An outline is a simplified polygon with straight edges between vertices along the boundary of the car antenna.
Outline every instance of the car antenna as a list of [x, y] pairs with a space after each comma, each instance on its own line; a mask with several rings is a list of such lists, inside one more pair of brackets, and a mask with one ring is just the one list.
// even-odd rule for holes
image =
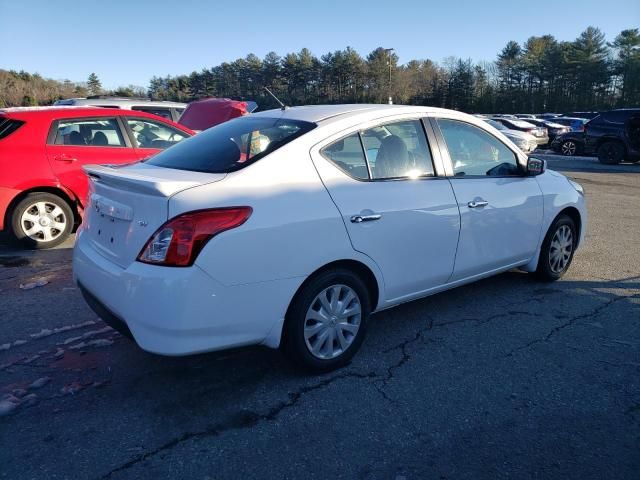
[[283, 103], [276, 97], [274, 93], [272, 93], [266, 86], [262, 87], [277, 101], [283, 111], [289, 108], [288, 106], [287, 106]]

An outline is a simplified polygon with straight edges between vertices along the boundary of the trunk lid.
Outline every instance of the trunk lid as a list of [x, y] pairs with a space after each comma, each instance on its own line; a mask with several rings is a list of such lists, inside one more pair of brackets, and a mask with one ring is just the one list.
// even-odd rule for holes
[[128, 267], [136, 258], [148, 240], [159, 227], [168, 220], [168, 209], [169, 199], [177, 193], [194, 187], [222, 180], [227, 174], [213, 174], [171, 169], [140, 163], [124, 166], [92, 165], [83, 167], [90, 179], [89, 203], [85, 211], [83, 222], [84, 233], [94, 248], [106, 258], [124, 268]]

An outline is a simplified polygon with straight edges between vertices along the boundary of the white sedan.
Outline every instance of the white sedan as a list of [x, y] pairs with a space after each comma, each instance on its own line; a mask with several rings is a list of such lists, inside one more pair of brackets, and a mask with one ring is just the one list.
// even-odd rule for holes
[[557, 280], [566, 272], [586, 230], [586, 212], [582, 187], [558, 173], [546, 169], [543, 160], [528, 158], [502, 134], [483, 121], [467, 114], [435, 108], [381, 105], [334, 105], [297, 107], [267, 111], [223, 123], [174, 146], [144, 162], [127, 166], [93, 166], [85, 168], [91, 179], [90, 203], [74, 251], [74, 276], [89, 304], [106, 322], [133, 338], [144, 350], [167, 355], [183, 355], [253, 344], [284, 348], [296, 363], [324, 372], [346, 364], [361, 346], [371, 313], [518, 267], [545, 281]]

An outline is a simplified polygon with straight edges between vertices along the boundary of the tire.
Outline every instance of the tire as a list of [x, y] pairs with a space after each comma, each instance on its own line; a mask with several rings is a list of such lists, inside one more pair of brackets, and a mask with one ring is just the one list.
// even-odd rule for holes
[[74, 224], [74, 217], [71, 207], [64, 199], [54, 194], [35, 192], [29, 194], [14, 207], [11, 213], [11, 230], [13, 238], [27, 248], [44, 249], [56, 246], [64, 242], [72, 231]]
[[[576, 225], [572, 218], [565, 214], [558, 216], [549, 229], [546, 235], [541, 248], [537, 269], [535, 273], [539, 280], [549, 282], [558, 280], [565, 274], [571, 264], [576, 247], [578, 238]], [[566, 236], [568, 231], [569, 237]]]
[[578, 146], [575, 141], [571, 140], [565, 140], [560, 146], [560, 153], [565, 156], [575, 156], [578, 152]]
[[624, 160], [625, 152], [624, 146], [619, 142], [615, 141], [607, 141], [601, 145], [598, 149], [598, 158], [601, 164], [605, 164], [612, 165], [621, 163]]
[[371, 310], [369, 291], [361, 278], [350, 270], [340, 268], [321, 272], [307, 281], [293, 299], [286, 316], [283, 334], [283, 343], [284, 351], [293, 363], [315, 372], [328, 372], [348, 364], [360, 347], [365, 337], [367, 324]]

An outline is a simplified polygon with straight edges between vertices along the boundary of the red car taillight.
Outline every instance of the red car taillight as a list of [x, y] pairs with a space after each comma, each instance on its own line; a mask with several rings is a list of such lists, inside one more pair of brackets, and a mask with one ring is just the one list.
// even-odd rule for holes
[[249, 218], [252, 212], [252, 207], [228, 207], [190, 212], [182, 214], [166, 222], [153, 234], [137, 257], [140, 262], [157, 265], [182, 267], [191, 266], [207, 242], [217, 234], [240, 226]]

